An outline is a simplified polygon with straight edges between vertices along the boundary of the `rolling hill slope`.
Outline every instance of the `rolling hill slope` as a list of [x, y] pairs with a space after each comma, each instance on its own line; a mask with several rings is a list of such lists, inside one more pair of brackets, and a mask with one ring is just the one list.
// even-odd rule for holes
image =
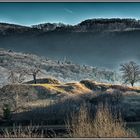
[[82, 65], [76, 64], [72, 62], [67, 59], [63, 60], [64, 61], [55, 60], [43, 57], [40, 57], [36, 55], [31, 54], [19, 53], [11, 51], [7, 51], [3, 49], [1, 49], [0, 52], [0, 82], [1, 86], [9, 83], [8, 77], [9, 77], [11, 72], [15, 73], [15, 77], [19, 77], [19, 74], [23, 72], [24, 74], [22, 75], [24, 79], [23, 82], [25, 82], [29, 81], [33, 79], [33, 75], [31, 75], [27, 72], [31, 71], [37, 67], [38, 67], [40, 71], [37, 76], [37, 79], [44, 78], [53, 77], [61, 81], [62, 82], [74, 81], [78, 81], [84, 79], [93, 79], [98, 81], [107, 82], [113, 82], [111, 83], [119, 82], [120, 80], [120, 78], [117, 73], [110, 70], [103, 69], [86, 65]]

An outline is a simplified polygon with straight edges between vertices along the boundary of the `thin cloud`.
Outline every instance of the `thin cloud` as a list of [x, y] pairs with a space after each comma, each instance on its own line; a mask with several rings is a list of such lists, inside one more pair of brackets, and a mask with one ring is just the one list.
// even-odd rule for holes
[[64, 10], [68, 13], [72, 14], [73, 12], [73, 11], [67, 8], [64, 8]]

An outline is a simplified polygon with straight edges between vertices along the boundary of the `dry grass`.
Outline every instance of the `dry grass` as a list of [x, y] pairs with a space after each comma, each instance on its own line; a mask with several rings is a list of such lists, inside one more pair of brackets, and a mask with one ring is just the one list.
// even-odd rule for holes
[[73, 83], [59, 84], [31, 84], [34, 86], [41, 86], [47, 89], [58, 92], [65, 93], [66, 94], [67, 93], [71, 94], [69, 93], [74, 94], [80, 94], [91, 93], [92, 91], [86, 87], [84, 85], [77, 82], [78, 83]]
[[36, 126], [28, 125], [30, 126], [22, 127], [24, 126], [20, 126], [16, 127], [18, 126], [13, 126], [13, 128], [7, 128], [3, 129], [3, 133], [4, 134], [0, 135], [1, 138], [41, 138], [45, 137], [44, 131], [42, 129], [40, 132], [39, 127], [40, 126]]
[[[29, 102], [28, 104], [23, 107], [25, 107], [24, 110], [27, 110], [19, 113], [13, 113], [12, 118], [12, 119], [14, 122], [18, 122], [22, 124], [26, 123], [27, 122], [31, 122], [31, 121], [37, 124], [40, 123], [42, 123], [46, 125], [57, 125], [64, 124], [64, 121], [67, 116], [68, 115], [72, 112], [76, 110], [81, 103], [82, 105], [83, 99], [79, 98], [79, 96], [75, 96], [73, 97], [68, 97], [62, 98], [59, 100], [49, 101], [47, 105], [47, 98], [46, 100], [41, 100], [38, 102]], [[42, 102], [44, 101], [44, 103]]]
[[50, 90], [59, 92], [64, 93], [66, 93], [66, 91], [60, 87], [59, 86], [58, 84], [31, 84], [34, 86], [41, 86], [45, 88]]
[[100, 105], [98, 108], [94, 119], [92, 119], [88, 110], [85, 106], [82, 106], [80, 109], [78, 114], [73, 114], [71, 120], [67, 121], [67, 125], [70, 135], [70, 137], [82, 137], [105, 138], [130, 137], [137, 137], [135, 133], [131, 130], [130, 129], [126, 129], [125, 123], [122, 121], [121, 117], [117, 118], [116, 116], [112, 116], [112, 115], [107, 106]]
[[86, 108], [83, 106], [82, 106], [79, 111], [78, 114], [74, 114], [74, 113], [72, 114], [70, 120], [69, 119], [66, 123], [67, 128], [68, 127], [70, 137], [91, 137], [94, 136], [90, 133], [92, 133], [92, 126], [91, 122], [92, 122], [91, 118], [89, 116], [87, 108]]
[[54, 104], [55, 101], [50, 99], [45, 99], [43, 100], [31, 101], [25, 104], [25, 106], [24, 104], [22, 108], [25, 110], [23, 111], [33, 109], [39, 107], [37, 108], [42, 107], [47, 107]]
[[98, 87], [105, 89], [111, 89], [109, 88], [114, 89], [115, 89], [123, 91], [133, 91], [140, 92], [140, 86], [133, 86], [135, 87], [124, 85], [116, 84], [102, 83], [90, 80], [83, 80], [79, 82], [85, 85], [85, 86], [91, 89], [96, 89]]
[[83, 94], [92, 93], [93, 91], [89, 89], [82, 84], [78, 82], [74, 82], [76, 83], [66, 83], [65, 86], [69, 87], [73, 87], [73, 88], [70, 92], [70, 93], [77, 94]]
[[132, 130], [128, 129], [126, 129], [126, 125], [125, 124], [121, 118], [120, 114], [117, 118], [117, 116], [112, 116], [112, 115], [107, 106], [103, 107], [102, 105], [98, 108], [93, 124], [94, 122], [94, 135], [98, 136], [99, 137], [113, 137], [111, 138], [118, 137], [136, 137], [136, 135]]

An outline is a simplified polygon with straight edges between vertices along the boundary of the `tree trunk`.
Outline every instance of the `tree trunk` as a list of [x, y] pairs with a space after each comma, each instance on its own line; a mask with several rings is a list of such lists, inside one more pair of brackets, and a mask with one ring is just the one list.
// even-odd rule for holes
[[34, 84], [38, 83], [36, 81], [36, 74], [33, 74], [33, 75]]
[[133, 87], [134, 86], [134, 82], [131, 82], [131, 86]]

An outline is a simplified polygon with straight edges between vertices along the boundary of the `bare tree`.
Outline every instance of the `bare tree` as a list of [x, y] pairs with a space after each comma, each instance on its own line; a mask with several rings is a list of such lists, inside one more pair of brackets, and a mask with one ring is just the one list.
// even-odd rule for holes
[[22, 83], [25, 79], [25, 71], [24, 70], [14, 69], [16, 70], [11, 70], [9, 73], [8, 79], [10, 83], [14, 84], [15, 83]]
[[12, 70], [9, 72], [8, 81], [13, 84], [14, 83], [16, 83], [16, 78], [15, 74], [13, 70]]
[[36, 78], [39, 73], [40, 71], [41, 73], [40, 66], [38, 65], [33, 66], [35, 67], [30, 68], [27, 72], [28, 75], [32, 75], [33, 77], [34, 84], [38, 83], [37, 82], [37, 78]]
[[134, 62], [132, 61], [128, 62], [130, 63], [121, 64], [121, 66], [120, 70], [122, 73], [123, 74], [122, 77], [124, 81], [124, 83], [130, 83], [133, 87], [134, 85], [134, 83], [138, 82], [140, 79], [140, 66]]

